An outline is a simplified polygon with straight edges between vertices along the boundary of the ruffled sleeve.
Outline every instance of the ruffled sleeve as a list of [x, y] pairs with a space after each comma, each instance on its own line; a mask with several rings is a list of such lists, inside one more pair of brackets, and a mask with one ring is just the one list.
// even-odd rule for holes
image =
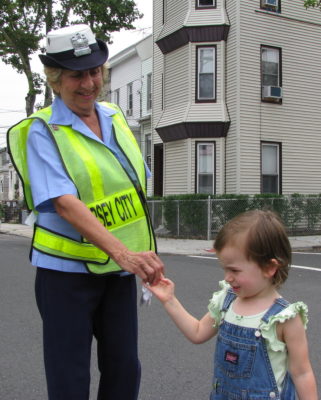
[[217, 327], [220, 323], [222, 317], [221, 314], [221, 309], [228, 290], [231, 286], [228, 284], [223, 280], [219, 282], [219, 286], [221, 289], [220, 291], [214, 292], [212, 297], [208, 306], [208, 309], [212, 318], [215, 320], [214, 327]]
[[285, 321], [295, 317], [298, 313], [302, 320], [305, 330], [308, 322], [308, 308], [306, 304], [302, 302], [297, 302], [292, 304], [291, 304], [282, 311], [276, 315], [270, 317], [267, 323], [263, 323], [260, 327], [262, 335], [267, 342], [268, 347], [269, 347], [274, 351], [284, 351], [286, 346], [285, 343], [280, 341], [277, 337], [277, 333], [276, 329], [277, 323], [284, 323]]

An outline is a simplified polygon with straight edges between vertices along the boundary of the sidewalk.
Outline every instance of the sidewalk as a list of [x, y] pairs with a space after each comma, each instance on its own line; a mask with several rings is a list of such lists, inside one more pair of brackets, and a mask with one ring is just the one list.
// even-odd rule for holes
[[[192, 255], [210, 255], [213, 243], [212, 241], [204, 240], [173, 239], [171, 238], [157, 238], [157, 245], [159, 253]], [[321, 251], [321, 236], [299, 236], [295, 237], [289, 237], [293, 251]], [[0, 234], [9, 234], [32, 238], [33, 229], [29, 226], [21, 224], [16, 224], [0, 223]]]

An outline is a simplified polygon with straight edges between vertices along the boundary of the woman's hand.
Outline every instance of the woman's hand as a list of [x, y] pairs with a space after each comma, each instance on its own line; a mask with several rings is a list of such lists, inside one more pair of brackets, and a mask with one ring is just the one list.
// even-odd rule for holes
[[162, 277], [160, 281], [156, 284], [146, 285], [148, 284], [144, 283], [144, 286], [154, 294], [158, 299], [160, 301], [164, 304], [169, 302], [173, 300], [175, 297], [174, 291], [175, 287], [174, 283], [169, 279]]
[[162, 277], [164, 272], [164, 264], [155, 252], [151, 251], [143, 252], [133, 252], [126, 249], [126, 250], [114, 256], [114, 259], [122, 268], [124, 270], [135, 274], [143, 280], [143, 282], [147, 282], [151, 285], [154, 285], [158, 283]]

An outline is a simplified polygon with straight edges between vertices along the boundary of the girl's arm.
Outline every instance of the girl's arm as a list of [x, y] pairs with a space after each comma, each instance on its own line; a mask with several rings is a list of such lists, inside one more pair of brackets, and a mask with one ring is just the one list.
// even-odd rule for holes
[[205, 314], [201, 320], [198, 320], [190, 314], [189, 314], [176, 297], [174, 291], [175, 285], [171, 280], [164, 278], [156, 285], [145, 285], [160, 301], [171, 318], [179, 329], [192, 343], [199, 344], [207, 341], [217, 333], [217, 329], [213, 327], [215, 322], [209, 313]]
[[295, 318], [287, 320], [284, 324], [283, 329], [283, 339], [287, 346], [289, 357], [289, 371], [293, 380], [299, 399], [300, 400], [318, 400], [317, 390], [315, 378], [309, 358], [308, 348], [308, 344], [305, 330], [300, 316], [298, 314]]

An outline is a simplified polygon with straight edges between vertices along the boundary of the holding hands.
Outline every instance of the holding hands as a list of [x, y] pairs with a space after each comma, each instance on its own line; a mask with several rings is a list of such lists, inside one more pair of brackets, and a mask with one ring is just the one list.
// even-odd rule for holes
[[174, 289], [175, 289], [175, 285], [170, 279], [166, 278], [163, 276], [157, 284], [153, 285], [148, 285], [144, 283], [144, 286], [151, 292], [155, 295], [155, 296], [163, 305], [171, 301], [175, 298], [175, 294]]

